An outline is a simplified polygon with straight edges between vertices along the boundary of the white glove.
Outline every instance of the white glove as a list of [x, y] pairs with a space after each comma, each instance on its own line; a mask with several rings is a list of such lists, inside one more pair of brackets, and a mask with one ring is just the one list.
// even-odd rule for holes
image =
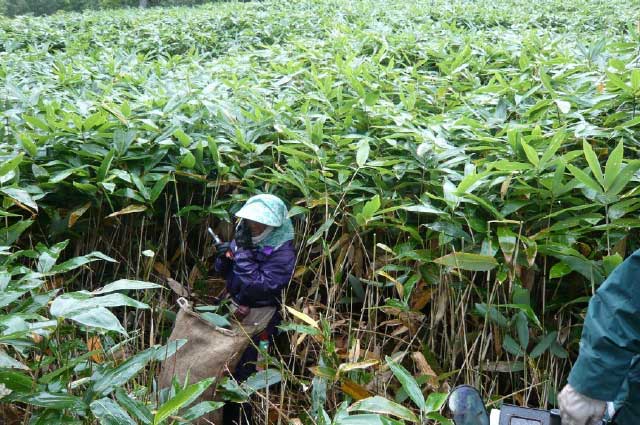
[[562, 425], [600, 425], [606, 409], [606, 402], [590, 398], [576, 391], [572, 386], [567, 384], [559, 394], [558, 399], [562, 421]]

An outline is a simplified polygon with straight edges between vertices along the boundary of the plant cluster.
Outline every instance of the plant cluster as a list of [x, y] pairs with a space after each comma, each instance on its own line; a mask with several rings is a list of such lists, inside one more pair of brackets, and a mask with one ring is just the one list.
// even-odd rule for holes
[[[12, 267], [3, 283], [0, 332], [11, 336], [11, 321], [21, 317], [23, 328], [56, 316], [55, 302], [93, 296], [106, 278], [147, 281], [171, 274], [204, 299], [219, 282], [208, 278], [212, 247], [204, 230], [211, 224], [222, 234], [234, 208], [253, 193], [272, 192], [289, 201], [297, 231], [299, 263], [287, 299], [290, 320], [281, 327], [291, 338], [269, 357], [281, 380], [278, 392], [257, 395], [265, 416], [311, 423], [389, 423], [437, 420], [447, 386], [466, 381], [496, 399], [542, 406], [551, 405], [577, 351], [583, 312], [590, 295], [621, 260], [638, 246], [638, 97], [640, 93], [638, 54], [637, 6], [620, 1], [483, 1], [310, 1], [218, 4], [189, 9], [128, 10], [0, 20], [0, 102], [2, 106], [0, 144], [1, 253]], [[36, 389], [83, 398], [83, 410], [55, 412], [63, 418], [100, 417], [91, 407], [96, 400], [126, 408], [122, 393], [152, 405], [152, 372], [131, 380], [123, 392], [92, 392], [91, 374], [83, 370], [97, 350], [83, 341], [53, 357], [35, 345], [27, 352], [1, 339], [5, 369], [25, 381], [47, 375], [42, 358], [66, 371], [60, 375], [85, 386]], [[43, 255], [60, 256], [66, 240], [72, 241], [63, 255], [71, 261], [83, 253], [100, 250], [114, 260], [81, 266], [56, 287], [63, 295], [20, 283], [26, 268]], [[154, 307], [129, 323], [147, 324], [129, 345], [148, 359], [166, 336], [174, 311], [170, 294], [152, 290], [144, 295]], [[104, 352], [123, 342], [121, 325], [93, 328]], [[37, 419], [52, 414], [44, 405], [22, 398]], [[45, 301], [23, 318], [23, 305], [56, 297], [47, 316]], [[68, 360], [82, 352], [85, 357], [78, 364]], [[17, 247], [31, 254], [16, 259]]]

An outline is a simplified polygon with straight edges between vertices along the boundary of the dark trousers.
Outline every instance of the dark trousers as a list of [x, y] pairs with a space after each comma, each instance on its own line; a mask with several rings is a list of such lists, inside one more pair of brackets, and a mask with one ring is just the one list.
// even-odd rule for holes
[[[256, 335], [241, 357], [233, 374], [233, 378], [239, 383], [243, 382], [257, 371], [256, 366], [258, 355], [257, 347], [260, 342], [260, 335]], [[242, 403], [227, 402], [223, 408], [223, 425], [252, 425], [252, 408], [250, 402]], [[280, 324], [281, 316], [277, 310], [265, 330], [269, 336], [270, 344], [274, 344], [274, 338], [276, 331], [276, 327]]]

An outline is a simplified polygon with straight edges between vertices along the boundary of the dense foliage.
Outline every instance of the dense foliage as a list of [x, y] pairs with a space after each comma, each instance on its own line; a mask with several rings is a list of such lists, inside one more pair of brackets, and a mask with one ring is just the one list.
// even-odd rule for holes
[[211, 2], [211, 0], [150, 0], [141, 2], [140, 0], [0, 0], [0, 15], [12, 17], [22, 15], [32, 15], [36, 16], [45, 15], [49, 15], [61, 11], [73, 12], [74, 11], [82, 11], [88, 9], [109, 9], [126, 7], [151, 6], [191, 6]]
[[[406, 422], [435, 418], [448, 386], [465, 382], [482, 388], [487, 397], [540, 406], [552, 405], [578, 347], [581, 318], [589, 297], [616, 264], [638, 246], [638, 98], [640, 94], [639, 29], [628, 17], [637, 15], [639, 5], [621, 1], [462, 1], [372, 2], [361, 0], [206, 5], [195, 9], [102, 12], [0, 21], [0, 92], [3, 126], [0, 136], [0, 189], [4, 227], [0, 228], [0, 393], [14, 404], [2, 414], [30, 415], [32, 423], [117, 418], [153, 424], [203, 413], [219, 405], [187, 406], [204, 387], [188, 387], [186, 394], [158, 398], [152, 383], [156, 345], [164, 343], [175, 309], [169, 291], [146, 290], [131, 298], [124, 294], [169, 274], [185, 283], [200, 300], [212, 295], [221, 281], [207, 278], [211, 249], [204, 230], [211, 223], [223, 235], [231, 213], [249, 195], [268, 190], [288, 200], [298, 233], [299, 265], [287, 297], [291, 322], [283, 326], [290, 337], [270, 359], [279, 386], [254, 398], [272, 418], [321, 423], [390, 423], [376, 414], [385, 413]], [[68, 299], [81, 299], [98, 310], [90, 322], [77, 310], [56, 309]], [[97, 381], [134, 362], [123, 380], [96, 391]], [[250, 391], [225, 383], [227, 399], [247, 397]], [[111, 292], [97, 289], [118, 279], [131, 279]], [[110, 292], [116, 300], [96, 301]]]

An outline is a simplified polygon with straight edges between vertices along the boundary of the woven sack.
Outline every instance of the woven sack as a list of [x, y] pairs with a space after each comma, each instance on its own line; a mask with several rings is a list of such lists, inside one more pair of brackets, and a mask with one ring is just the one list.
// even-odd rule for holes
[[[233, 372], [240, 358], [250, 343], [251, 338], [264, 330], [274, 315], [277, 308], [271, 307], [251, 308], [249, 314], [240, 322], [233, 320], [231, 329], [221, 328], [202, 318], [198, 313], [194, 312], [186, 299], [182, 298], [177, 300], [180, 307], [169, 341], [184, 339], [188, 340], [175, 354], [163, 361], [157, 385], [161, 389], [170, 387], [174, 376], [182, 385], [188, 375], [189, 385], [210, 377], [220, 378], [228, 371]], [[213, 423], [217, 425], [222, 423], [222, 408], [196, 421], [199, 425]], [[194, 405], [202, 401], [213, 400], [215, 384], [201, 395]]]

